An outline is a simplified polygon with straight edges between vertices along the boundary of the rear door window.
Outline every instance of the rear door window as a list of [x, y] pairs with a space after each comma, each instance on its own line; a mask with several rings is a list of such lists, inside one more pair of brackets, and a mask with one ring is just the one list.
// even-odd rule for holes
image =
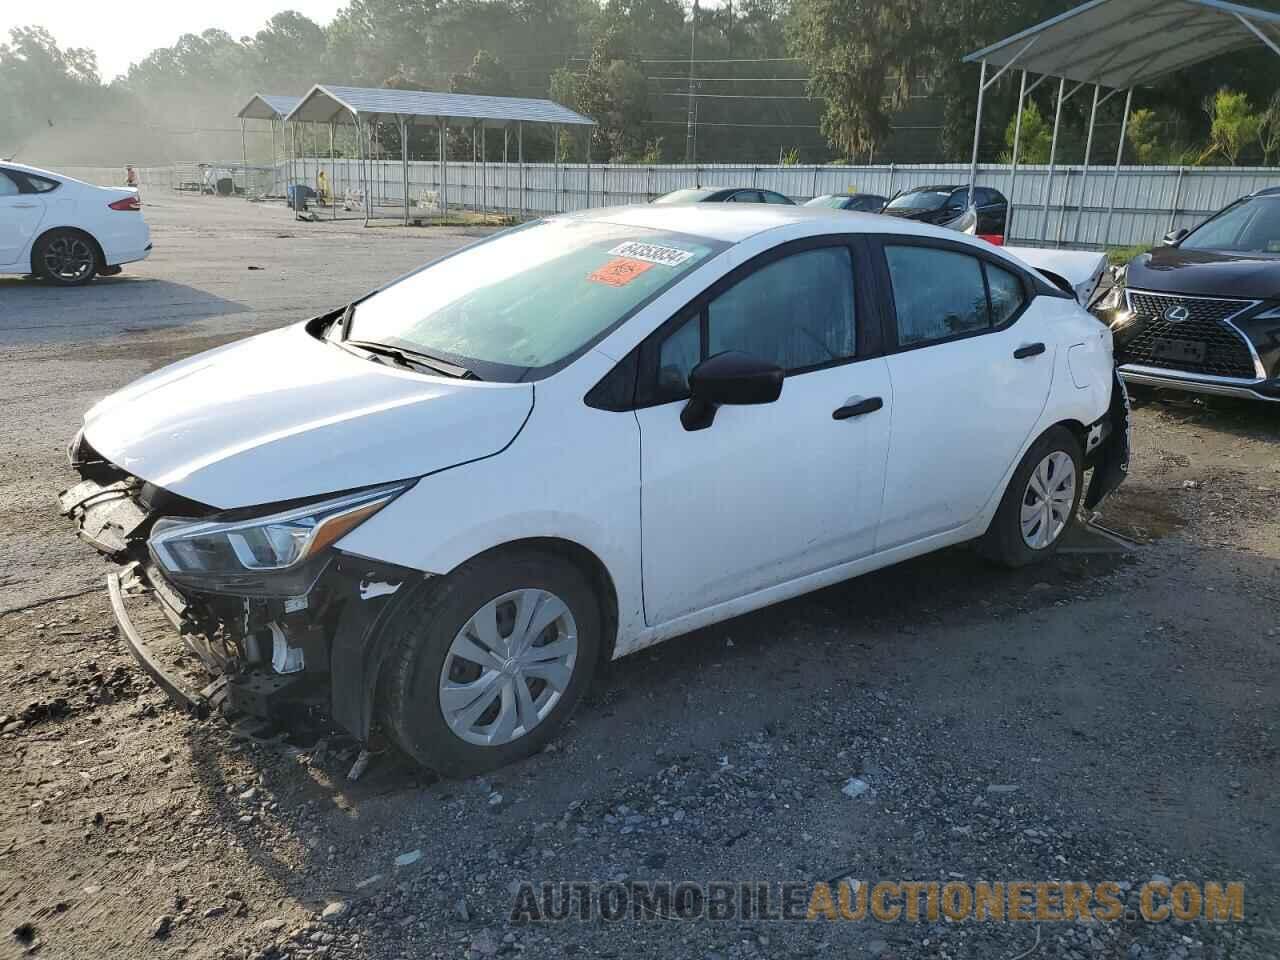
[[894, 297], [898, 342], [902, 346], [916, 346], [985, 330], [992, 326], [982, 265], [978, 258], [953, 250], [914, 245], [886, 245], [884, 249]]

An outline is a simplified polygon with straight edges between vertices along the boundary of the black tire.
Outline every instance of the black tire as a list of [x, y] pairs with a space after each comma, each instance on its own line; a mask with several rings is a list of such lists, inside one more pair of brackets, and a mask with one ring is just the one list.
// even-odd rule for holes
[[[446, 577], [429, 579], [404, 601], [387, 628], [388, 655], [381, 678], [378, 708], [383, 726], [399, 748], [414, 761], [447, 777], [464, 777], [495, 769], [538, 752], [562, 727], [594, 676], [602, 647], [600, 606], [585, 576], [570, 562], [554, 554], [533, 550], [514, 550], [489, 553], [464, 564]], [[523, 588], [546, 590], [562, 600], [576, 622], [577, 656], [568, 683], [549, 713], [527, 732], [502, 745], [485, 746], [467, 742], [449, 726], [441, 709], [439, 683], [453, 641], [476, 612], [495, 598]]]
[[[1048, 559], [1056, 552], [1075, 520], [1083, 490], [1083, 455], [1079, 441], [1067, 427], [1053, 426], [1032, 445], [1014, 473], [987, 532], [978, 542], [978, 551], [994, 563], [1011, 568], [1018, 568]], [[1028, 487], [1033, 471], [1053, 453], [1063, 453], [1070, 457], [1074, 470], [1075, 488], [1070, 511], [1060, 532], [1046, 546], [1032, 547], [1023, 536], [1021, 516], [1024, 503], [1029, 496]]]
[[44, 235], [37, 241], [33, 255], [33, 266], [44, 279], [61, 286], [78, 286], [91, 281], [101, 266], [101, 259], [95, 243], [86, 233], [72, 229], [55, 229]]

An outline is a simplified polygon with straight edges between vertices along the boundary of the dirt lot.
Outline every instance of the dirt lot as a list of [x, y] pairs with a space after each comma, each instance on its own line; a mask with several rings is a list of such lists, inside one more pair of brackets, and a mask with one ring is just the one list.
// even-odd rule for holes
[[[905, 958], [1113, 957], [1135, 960], [1280, 956], [1280, 819], [1276, 815], [1280, 629], [1280, 410], [1233, 402], [1150, 397], [1136, 413], [1132, 479], [1107, 506], [1103, 522], [1143, 543], [1129, 555], [1072, 554], [1020, 575], [992, 570], [957, 548], [697, 633], [617, 663], [553, 749], [485, 780], [434, 783], [380, 752], [358, 783], [345, 780], [356, 746], [344, 738], [256, 740], [218, 720], [182, 715], [142, 676], [115, 633], [97, 557], [56, 514], [53, 496], [71, 480], [62, 451], [87, 405], [147, 370], [237, 336], [305, 318], [464, 241], [468, 232], [293, 223], [281, 209], [162, 195], [150, 199], [156, 256], [84, 291], [0, 278], [0, 443], [0, 797], [0, 956], [254, 958], [565, 956], [711, 958], [806, 956]], [[752, 920], [510, 924], [509, 915], [521, 881], [714, 880], [1118, 880], [1132, 899], [1150, 877], [1246, 883], [1245, 923], [787, 923]], [[855, 776], [869, 788], [855, 799], [841, 790]]]

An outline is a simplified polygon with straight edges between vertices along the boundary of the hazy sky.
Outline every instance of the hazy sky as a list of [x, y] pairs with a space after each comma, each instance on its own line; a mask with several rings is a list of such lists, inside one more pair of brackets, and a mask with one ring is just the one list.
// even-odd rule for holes
[[322, 24], [327, 23], [346, 0], [281, 0], [264, 3], [259, 0], [222, 0], [209, 4], [151, 0], [60, 0], [56, 5], [0, 0], [0, 40], [7, 41], [10, 27], [35, 25], [45, 27], [54, 37], [60, 47], [88, 47], [96, 52], [101, 75], [107, 82], [155, 48], [172, 45], [182, 33], [197, 33], [210, 27], [221, 28], [236, 37], [256, 32], [275, 11], [295, 9]]

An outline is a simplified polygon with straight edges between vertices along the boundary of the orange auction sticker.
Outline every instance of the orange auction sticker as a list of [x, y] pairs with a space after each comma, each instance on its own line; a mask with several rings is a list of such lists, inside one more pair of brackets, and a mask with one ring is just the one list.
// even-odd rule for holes
[[606, 284], [616, 287], [622, 287], [629, 283], [638, 276], [652, 268], [655, 264], [639, 260], [623, 257], [617, 257], [602, 266], [588, 276], [587, 280]]

